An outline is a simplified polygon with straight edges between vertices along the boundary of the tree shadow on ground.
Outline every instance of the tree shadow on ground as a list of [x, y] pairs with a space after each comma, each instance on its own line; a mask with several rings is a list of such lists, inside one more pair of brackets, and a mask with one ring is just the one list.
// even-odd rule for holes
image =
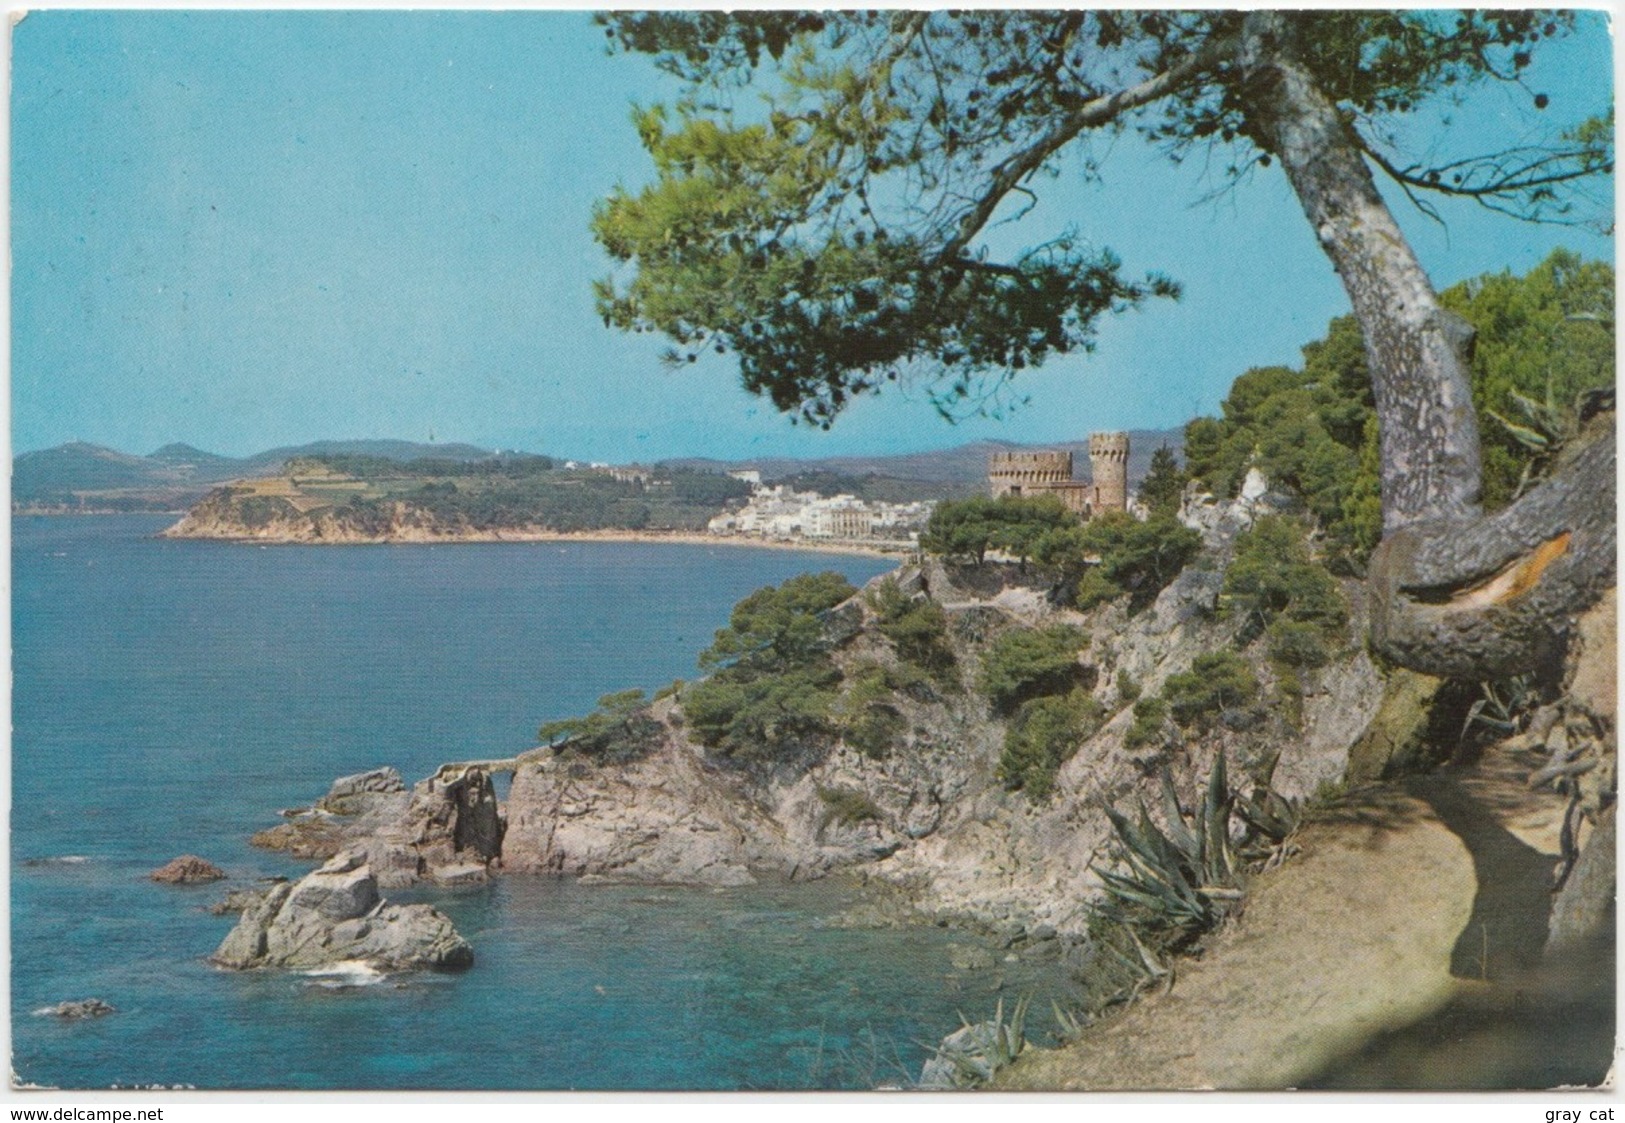
[[1402, 1029], [1376, 1037], [1357, 1054], [1337, 1061], [1300, 1086], [1320, 1090], [1535, 1090], [1566, 1086], [1598, 1086], [1605, 1078], [1613, 1059], [1615, 1035], [1614, 949], [1611, 944], [1594, 946], [1592, 955], [1576, 957], [1517, 978], [1490, 983], [1459, 996], [1437, 1013]]
[[1464, 843], [1472, 859], [1477, 886], [1472, 913], [1452, 952], [1451, 973], [1458, 978], [1482, 981], [1499, 981], [1537, 967], [1546, 941], [1552, 900], [1553, 858], [1534, 849], [1509, 832], [1478, 795], [1468, 792], [1456, 778], [1441, 774], [1411, 783], [1410, 790], [1432, 808], [1438, 819]]
[[[1542, 962], [1552, 901], [1553, 858], [1525, 844], [1503, 827], [1496, 813], [1508, 808], [1488, 802], [1448, 773], [1413, 780], [1404, 790], [1426, 805], [1463, 842], [1472, 859], [1477, 886], [1472, 912], [1452, 951], [1451, 972], [1469, 987], [1436, 1013], [1409, 1026], [1374, 1038], [1358, 1054], [1335, 1062], [1302, 1086], [1323, 1089], [1543, 1089], [1563, 1085], [1596, 1085], [1604, 1079], [1612, 1061], [1615, 1032], [1614, 946], [1611, 938], [1551, 962]], [[1409, 818], [1404, 801], [1390, 800], [1386, 806], [1362, 807], [1357, 820], [1374, 825], [1384, 815]]]

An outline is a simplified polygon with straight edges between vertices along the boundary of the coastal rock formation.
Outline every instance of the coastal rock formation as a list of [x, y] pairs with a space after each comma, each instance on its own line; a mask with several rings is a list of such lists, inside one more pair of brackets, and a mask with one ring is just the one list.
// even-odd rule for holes
[[739, 779], [707, 765], [698, 749], [681, 736], [672, 736], [648, 758], [617, 768], [599, 768], [566, 759], [546, 749], [530, 755], [516, 770], [507, 806], [508, 830], [502, 853], [503, 870], [619, 880], [719, 886], [753, 883], [752, 867], [788, 870], [793, 863], [782, 829], [747, 798]]
[[192, 855], [184, 855], [174, 859], [149, 875], [151, 880], [162, 883], [173, 884], [185, 884], [209, 882], [223, 879], [226, 875], [220, 868], [202, 858]]
[[213, 915], [240, 915], [260, 902], [266, 895], [267, 890], [241, 889], [228, 891], [224, 897], [210, 905], [207, 911]]
[[355, 815], [363, 813], [374, 803], [373, 796], [403, 792], [406, 788], [400, 773], [394, 768], [386, 766], [364, 772], [339, 778], [333, 782], [328, 793], [314, 804], [317, 809], [336, 815]]
[[363, 855], [384, 887], [400, 887], [424, 880], [456, 885], [484, 879], [500, 856], [505, 825], [489, 772], [478, 764], [446, 766], [408, 791], [396, 769], [386, 767], [340, 778], [314, 806], [284, 812], [287, 821], [251, 837], [252, 844], [306, 858], [325, 860], [345, 850]]
[[459, 885], [484, 879], [490, 867], [501, 858], [505, 825], [489, 772], [478, 765], [448, 765], [414, 786], [403, 813], [370, 837], [356, 841], [385, 886], [407, 885], [422, 879]]
[[212, 957], [214, 963], [234, 970], [266, 967], [313, 968], [358, 961], [383, 972], [426, 968], [456, 971], [473, 965], [473, 950], [444, 915], [425, 904], [393, 905], [380, 897], [377, 880], [360, 855], [344, 852], [298, 882], [279, 884], [245, 912]]

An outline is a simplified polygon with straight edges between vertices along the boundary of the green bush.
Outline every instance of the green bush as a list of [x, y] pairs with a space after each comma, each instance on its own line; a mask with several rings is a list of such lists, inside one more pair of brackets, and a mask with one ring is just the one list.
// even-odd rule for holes
[[948, 641], [946, 614], [938, 603], [924, 597], [912, 598], [904, 595], [894, 579], [888, 578], [877, 586], [865, 599], [878, 618], [877, 628], [894, 646], [900, 659], [920, 668], [941, 682], [952, 682], [955, 670], [955, 658]]
[[877, 664], [868, 664], [849, 675], [847, 690], [835, 706], [835, 716], [840, 734], [846, 743], [873, 759], [883, 759], [895, 743], [907, 730], [907, 721], [891, 700], [899, 684], [894, 676]]
[[1043, 695], [1064, 693], [1080, 682], [1084, 673], [1076, 658], [1088, 643], [1088, 636], [1076, 627], [1057, 625], [1041, 629], [1018, 628], [1003, 633], [994, 640], [983, 659], [979, 686], [998, 714], [1009, 715], [1028, 699]]
[[1023, 559], [1033, 556], [1036, 545], [1048, 531], [1077, 524], [1077, 519], [1055, 496], [990, 498], [982, 496], [961, 500], [943, 500], [936, 505], [921, 540], [922, 550], [945, 557], [981, 564], [989, 548], [1001, 550]]
[[827, 573], [796, 576], [779, 586], [759, 589], [735, 605], [728, 627], [718, 631], [713, 645], [700, 655], [700, 664], [714, 673], [684, 689], [681, 702], [690, 728], [703, 744], [731, 760], [750, 763], [801, 754], [831, 739], [839, 730], [833, 713], [842, 676], [829, 659], [831, 644], [823, 619], [828, 610], [850, 598], [856, 591], [840, 574]]
[[1050, 795], [1058, 769], [1074, 754], [1080, 743], [1098, 727], [1102, 708], [1090, 695], [1077, 688], [1065, 695], [1042, 697], [1023, 703], [1007, 731], [999, 766], [999, 776], [1009, 789], [1022, 789], [1035, 802]]
[[659, 746], [664, 737], [664, 727], [648, 714], [644, 692], [639, 688], [601, 696], [594, 712], [584, 717], [559, 720], [543, 724], [538, 731], [539, 739], [550, 744], [558, 744], [565, 753], [609, 764], [623, 764], [642, 758]]
[[1117, 681], [1117, 691], [1120, 705], [1128, 705], [1137, 701], [1141, 694], [1141, 686], [1137, 679], [1125, 671], [1119, 674]]
[[713, 645], [699, 656], [703, 668], [725, 667], [737, 670], [771, 671], [809, 661], [826, 653], [828, 646], [822, 615], [857, 592], [842, 575], [832, 572], [795, 576], [776, 587], [765, 587], [744, 598], [733, 609], [728, 627], [717, 631]]
[[1086, 525], [1061, 528], [1045, 534], [1035, 546], [1034, 557], [1042, 564], [1059, 569], [1063, 580], [1074, 582], [1074, 602], [1082, 609], [1128, 594], [1131, 611], [1138, 611], [1150, 603], [1200, 551], [1201, 536], [1166, 513], [1143, 522], [1122, 512], [1109, 512], [1092, 518]]
[[1233, 651], [1221, 651], [1198, 656], [1193, 662], [1190, 670], [1169, 676], [1164, 685], [1163, 697], [1174, 720], [1183, 726], [1205, 725], [1225, 710], [1242, 707], [1257, 697], [1259, 686], [1256, 677], [1243, 659]]
[[825, 811], [819, 826], [823, 827], [833, 822], [843, 825], [852, 825], [865, 821], [880, 821], [883, 817], [882, 809], [865, 793], [849, 788], [819, 786], [817, 790], [818, 797], [825, 806]]
[[1134, 705], [1134, 719], [1125, 737], [1124, 746], [1131, 750], [1155, 744], [1161, 740], [1164, 724], [1168, 715], [1168, 706], [1160, 694], [1141, 698]]
[[1307, 528], [1298, 520], [1284, 516], [1266, 516], [1237, 539], [1235, 558], [1227, 571], [1220, 601], [1222, 614], [1243, 616], [1244, 622], [1238, 641], [1244, 644], [1270, 630], [1272, 651], [1279, 646], [1282, 661], [1296, 666], [1322, 666], [1331, 656], [1325, 644], [1340, 637], [1349, 615], [1339, 584], [1327, 569], [1312, 559], [1307, 542]]
[[765, 761], [801, 752], [836, 734], [832, 711], [838, 695], [840, 673], [828, 664], [790, 669], [747, 679], [721, 672], [686, 688], [682, 702], [690, 727], [704, 746], [719, 750], [724, 757], [741, 762]]
[[1073, 596], [1074, 606], [1083, 612], [1102, 604], [1117, 599], [1125, 594], [1125, 590], [1105, 576], [1098, 567], [1090, 567], [1075, 582]]
[[1331, 661], [1332, 653], [1325, 639], [1325, 629], [1315, 624], [1287, 619], [1276, 619], [1267, 630], [1268, 648], [1271, 659], [1285, 667], [1300, 668], [1319, 668]]

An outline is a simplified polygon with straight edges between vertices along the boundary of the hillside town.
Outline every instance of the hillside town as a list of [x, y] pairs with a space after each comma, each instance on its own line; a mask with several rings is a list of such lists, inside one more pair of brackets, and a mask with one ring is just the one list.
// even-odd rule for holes
[[931, 515], [933, 502], [891, 503], [862, 500], [848, 493], [827, 497], [811, 491], [797, 492], [788, 485], [762, 485], [758, 474], [731, 473], [743, 479], [755, 474], [753, 493], [742, 509], [719, 515], [708, 522], [708, 532], [717, 535], [741, 535], [780, 539], [809, 538], [832, 540], [857, 540], [915, 544]]

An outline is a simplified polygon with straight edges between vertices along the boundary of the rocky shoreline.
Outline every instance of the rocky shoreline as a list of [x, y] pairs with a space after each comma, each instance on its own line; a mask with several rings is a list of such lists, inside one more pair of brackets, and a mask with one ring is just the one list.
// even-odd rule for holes
[[[638, 705], [635, 742], [612, 750], [567, 738], [501, 759], [452, 762], [410, 787], [388, 766], [337, 779], [325, 795], [252, 838], [255, 844], [327, 864], [295, 886], [281, 885], [248, 905], [215, 961], [233, 967], [363, 963], [380, 970], [467, 967], [474, 953], [443, 917], [389, 913], [379, 887], [467, 886], [514, 874], [722, 889], [775, 879], [850, 878], [864, 895], [837, 923], [851, 927], [928, 923], [966, 927], [991, 941], [961, 948], [953, 966], [968, 971], [1017, 957], [1082, 973], [1092, 961], [1091, 927], [1115, 841], [1103, 806], [1181, 808], [1223, 757], [1246, 788], [1304, 805], [1329, 790], [1411, 769], [1427, 706], [1412, 676], [1382, 672], [1365, 653], [1365, 586], [1346, 580], [1346, 641], [1293, 688], [1294, 706], [1262, 705], [1225, 713], [1199, 736], [1134, 737], [1135, 703], [1212, 652], [1244, 652], [1265, 691], [1280, 672], [1262, 653], [1235, 642], [1239, 623], [1216, 610], [1235, 540], [1257, 517], [1277, 510], [1265, 489], [1225, 505], [1188, 496], [1183, 518], [1203, 536], [1205, 562], [1187, 568], [1144, 610], [1131, 616], [1120, 601], [1086, 613], [1059, 608], [1014, 565], [958, 570], [933, 559], [903, 567], [821, 615], [822, 642], [841, 678], [898, 666], [898, 652], [882, 626], [879, 594], [931, 601], [942, 613], [959, 683], [920, 679], [885, 701], [893, 731], [882, 752], [865, 751], [840, 737], [796, 758], [738, 761], [703, 745], [677, 695]], [[1011, 720], [971, 688], [1000, 636], [1059, 625], [1087, 632], [1075, 678], [1102, 716], [1055, 774], [1052, 794], [1038, 799], [1007, 785], [1000, 762]], [[1580, 662], [1566, 701], [1541, 711], [1511, 747], [1578, 774], [1613, 761], [1597, 730], [1613, 729], [1613, 597], [1578, 626]], [[1594, 875], [1597, 847], [1590, 840], [1552, 919], [1553, 938], [1591, 938], [1612, 903], [1612, 864]], [[1542, 792], [1537, 810], [1564, 820], [1563, 799]], [[960, 1044], [975, 1053], [992, 1023], [978, 1023]], [[941, 1056], [932, 1079], [954, 1084]], [[1343, 1010], [1324, 1015], [1346, 1030]], [[1191, 1081], [1226, 1082], [1204, 1071]], [[493, 778], [512, 777], [503, 796]]]
[[[340, 779], [328, 794], [255, 837], [254, 843], [318, 861], [347, 850], [363, 855], [383, 886], [468, 884], [500, 873], [716, 887], [748, 884], [760, 878], [816, 879], [841, 870], [865, 885], [877, 902], [871, 920], [966, 924], [1012, 942], [1084, 941], [1112, 833], [1100, 805], [1159, 801], [1158, 775], [1165, 769], [1183, 791], [1194, 791], [1223, 751], [1239, 773], [1267, 773], [1279, 794], [1300, 801], [1344, 776], [1353, 746], [1381, 709], [1386, 683], [1358, 641], [1365, 617], [1353, 582], [1347, 648], [1316, 675], [1293, 721], [1267, 715], [1218, 727], [1198, 742], [1133, 745], [1130, 685], [1149, 694], [1200, 654], [1230, 647], [1237, 624], [1214, 613], [1227, 546], [1271, 501], [1256, 495], [1246, 503], [1192, 506], [1189, 519], [1203, 530], [1214, 565], [1190, 568], [1141, 614], [1115, 604], [1087, 615], [1055, 607], [1011, 565], [966, 574], [932, 560], [875, 580], [941, 606], [962, 678], [972, 682], [987, 644], [1006, 631], [1062, 624], [1086, 628], [1098, 639], [1079, 656], [1079, 672], [1104, 717], [1058, 772], [1053, 798], [1038, 801], [1008, 787], [998, 772], [1008, 724], [975, 690], [920, 687], [887, 703], [900, 734], [881, 758], [838, 740], [810, 760], [746, 767], [714, 755], [694, 737], [677, 698], [663, 698], [641, 710], [653, 733], [637, 758], [611, 763], [573, 751], [570, 743], [530, 749], [503, 760], [448, 764], [410, 789], [390, 768]], [[844, 674], [898, 662], [866, 596], [859, 595], [827, 614], [828, 641]], [[498, 800], [492, 776], [512, 776], [505, 799]]]
[[259, 528], [186, 516], [158, 534], [165, 538], [282, 545], [339, 545], [609, 542], [715, 546], [902, 559], [916, 550], [912, 543], [859, 540], [826, 541], [822, 540], [761, 538], [738, 535], [715, 535], [699, 532], [608, 529], [570, 532], [541, 527], [512, 527], [493, 530], [477, 530], [419, 525], [401, 525], [375, 535], [348, 530], [324, 529], [318, 534], [307, 526], [274, 524]]

